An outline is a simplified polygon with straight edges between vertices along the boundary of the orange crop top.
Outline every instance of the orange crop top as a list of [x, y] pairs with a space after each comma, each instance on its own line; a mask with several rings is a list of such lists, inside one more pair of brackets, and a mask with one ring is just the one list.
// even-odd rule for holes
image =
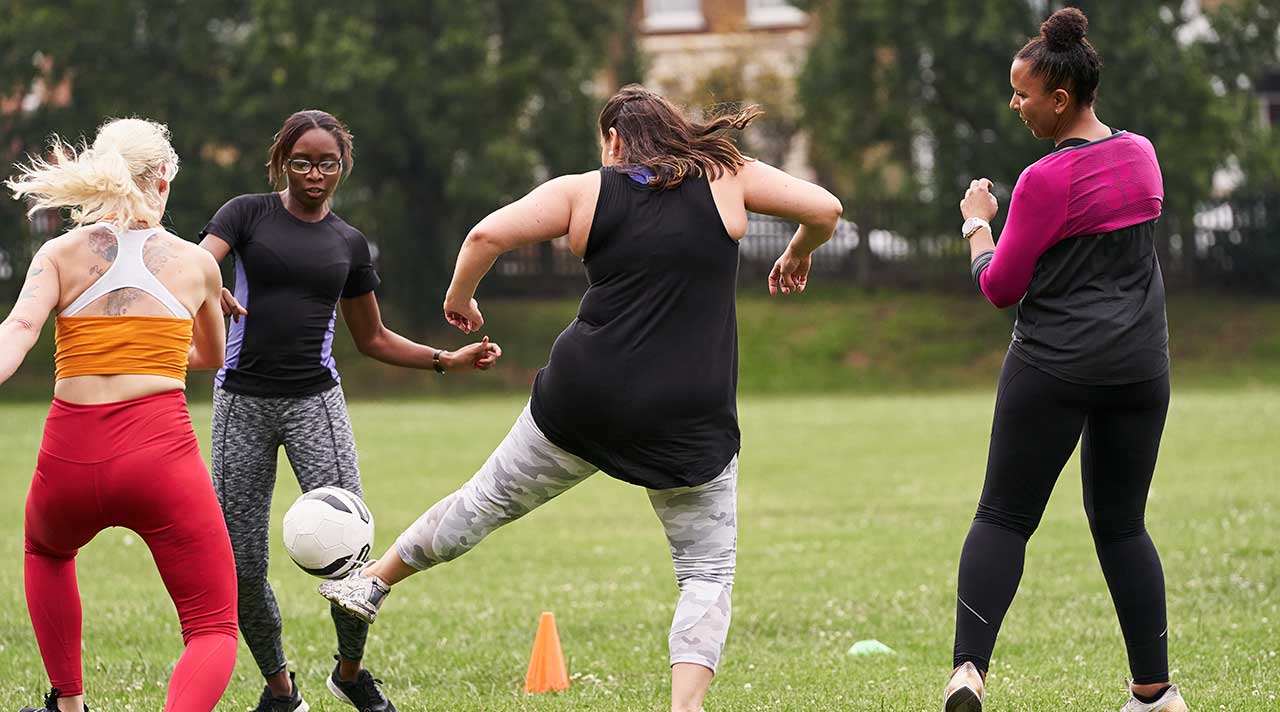
[[55, 379], [89, 375], [158, 375], [185, 381], [193, 330], [193, 319], [187, 318], [141, 316], [111, 316], [67, 317], [59, 316], [56, 320]]

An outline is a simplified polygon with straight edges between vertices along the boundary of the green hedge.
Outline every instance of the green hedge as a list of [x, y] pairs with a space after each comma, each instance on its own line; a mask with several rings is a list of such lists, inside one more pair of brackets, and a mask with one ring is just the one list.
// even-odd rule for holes
[[[898, 392], [992, 388], [1012, 329], [1012, 312], [996, 311], [975, 294], [876, 292], [816, 288], [799, 297], [775, 298], [744, 292], [739, 300], [740, 350], [740, 391], [753, 393]], [[576, 312], [576, 299], [544, 300], [502, 299], [482, 302], [487, 322], [485, 333], [502, 345], [506, 356], [491, 373], [444, 376], [384, 366], [358, 354], [343, 328], [335, 342], [335, 352], [349, 398], [379, 398], [527, 390], [537, 369], [544, 364], [552, 342]], [[1175, 386], [1280, 384], [1280, 301], [1199, 293], [1172, 296], [1169, 308]], [[0, 400], [48, 398], [52, 371], [52, 324], [17, 374], [0, 389]], [[466, 338], [442, 324], [424, 331], [404, 329], [406, 335], [445, 347], [465, 344]], [[190, 380], [192, 399], [209, 397], [211, 374], [195, 373]], [[389, 327], [403, 329], [393, 315], [388, 317]]]

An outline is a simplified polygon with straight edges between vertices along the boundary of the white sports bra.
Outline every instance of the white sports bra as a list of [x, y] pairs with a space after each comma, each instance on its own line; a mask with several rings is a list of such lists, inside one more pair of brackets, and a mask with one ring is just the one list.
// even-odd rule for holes
[[192, 318], [192, 314], [160, 281], [146, 266], [143, 257], [143, 249], [146, 241], [161, 228], [152, 228], [121, 232], [109, 223], [98, 223], [112, 230], [115, 235], [118, 247], [116, 259], [102, 276], [67, 307], [59, 316], [70, 317], [74, 316], [100, 297], [113, 291], [125, 288], [139, 289], [159, 301], [177, 318]]

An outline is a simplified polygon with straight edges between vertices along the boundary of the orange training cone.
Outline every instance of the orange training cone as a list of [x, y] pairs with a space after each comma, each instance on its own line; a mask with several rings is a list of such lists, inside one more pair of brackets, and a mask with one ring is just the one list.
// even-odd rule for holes
[[525, 693], [540, 693], [552, 691], [560, 691], [568, 689], [569, 683], [566, 667], [553, 613], [544, 611], [541, 615], [534, 643], [525, 684]]

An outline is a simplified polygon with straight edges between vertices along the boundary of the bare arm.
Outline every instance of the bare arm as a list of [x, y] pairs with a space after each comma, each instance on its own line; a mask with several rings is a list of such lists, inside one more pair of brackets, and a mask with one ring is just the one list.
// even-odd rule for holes
[[[436, 347], [417, 343], [400, 335], [389, 329], [383, 323], [378, 302], [373, 291], [357, 297], [342, 299], [340, 303], [343, 317], [360, 352], [378, 361], [396, 366], [423, 369], [433, 369]], [[440, 362], [445, 371], [468, 366], [482, 370], [490, 368], [501, 354], [501, 348], [485, 340], [454, 351], [441, 350]]]
[[199, 260], [205, 283], [204, 298], [194, 317], [193, 343], [188, 355], [188, 368], [193, 370], [212, 369], [220, 368], [224, 364], [226, 344], [226, 331], [221, 304], [222, 285], [221, 274], [216, 259], [200, 252], [193, 252]]
[[822, 187], [795, 177], [761, 161], [748, 161], [738, 173], [743, 186], [744, 204], [749, 211], [781, 217], [799, 223], [800, 227], [788, 247], [800, 256], [807, 256], [830, 239], [842, 211], [842, 205], [836, 197]]
[[50, 250], [47, 246], [37, 251], [28, 270], [24, 284], [16, 303], [8, 316], [0, 325], [0, 385], [14, 374], [38, 339], [42, 328], [52, 310], [56, 307], [60, 294], [60, 283], [56, 264], [49, 254]]
[[[216, 262], [220, 263], [231, 251], [230, 244], [216, 235], [210, 233], [199, 243], [200, 247], [212, 254]], [[247, 310], [243, 307], [229, 290], [222, 288], [220, 291], [221, 311], [224, 316], [230, 316], [234, 321], [238, 321], [240, 317], [247, 314]]]
[[216, 262], [220, 263], [229, 253], [231, 249], [230, 244], [216, 235], [207, 234], [198, 245], [214, 256]]
[[446, 319], [468, 334], [483, 326], [483, 319], [473, 298], [478, 284], [499, 256], [520, 246], [551, 240], [567, 234], [569, 230], [574, 202], [593, 173], [557, 177], [539, 186], [522, 198], [488, 215], [472, 228], [461, 248], [444, 305]]
[[742, 183], [744, 205], [750, 211], [777, 216], [800, 223], [798, 229], [784, 252], [775, 263], [768, 278], [770, 294], [804, 292], [811, 263], [811, 253], [831, 238], [842, 212], [842, 205], [838, 199], [825, 189], [815, 184], [802, 180], [760, 161], [748, 161], [738, 173]]

